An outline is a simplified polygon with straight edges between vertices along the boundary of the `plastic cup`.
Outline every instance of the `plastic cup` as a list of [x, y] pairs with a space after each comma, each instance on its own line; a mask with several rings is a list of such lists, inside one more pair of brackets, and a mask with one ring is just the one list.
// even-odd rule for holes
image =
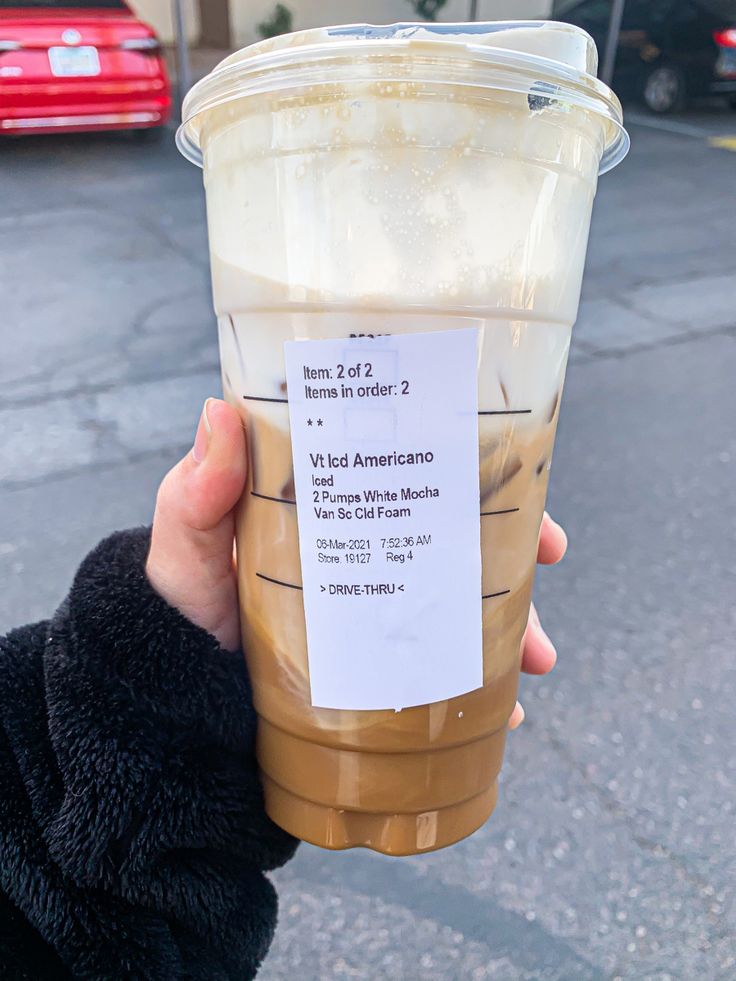
[[[616, 164], [629, 148], [617, 97], [594, 77], [597, 51], [588, 34], [567, 24], [531, 23], [353, 26], [305, 32], [256, 45], [229, 57], [189, 93], [178, 146], [204, 169], [215, 308], [217, 312], [225, 397], [241, 412], [248, 434], [251, 471], [237, 519], [238, 572], [244, 646], [259, 717], [258, 752], [268, 814], [294, 835], [330, 849], [363, 845], [389, 854], [411, 854], [445, 846], [477, 830], [495, 806], [507, 724], [516, 699], [522, 638], [531, 601], [536, 555], [572, 326], [576, 318], [591, 212], [598, 175]], [[317, 539], [307, 494], [331, 507], [345, 488], [365, 492], [365, 477], [330, 471], [327, 485], [305, 488], [303, 442], [328, 438], [308, 431], [302, 384], [287, 376], [287, 360], [308, 357], [325, 364], [341, 349], [348, 353], [343, 371], [398, 358], [427, 390], [415, 409], [426, 420], [445, 499], [467, 502], [457, 514], [459, 544], [437, 501], [416, 500], [391, 536], [375, 516], [363, 519], [364, 538], [336, 518]], [[420, 493], [422, 479], [401, 472], [389, 435], [364, 428], [408, 414], [399, 392], [384, 394], [380, 377], [349, 453], [383, 438], [385, 494]], [[324, 597], [347, 570], [364, 595]], [[452, 376], [453, 397], [431, 387], [444, 357]], [[316, 400], [314, 426], [338, 420], [327, 402]], [[474, 427], [472, 474], [467, 469], [469, 427]], [[475, 347], [470, 375], [461, 335]], [[419, 582], [427, 590], [420, 617], [416, 600]]]

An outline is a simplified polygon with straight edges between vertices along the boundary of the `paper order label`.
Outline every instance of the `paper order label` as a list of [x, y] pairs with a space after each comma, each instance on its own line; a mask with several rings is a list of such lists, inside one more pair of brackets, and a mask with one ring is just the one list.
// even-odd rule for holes
[[482, 628], [478, 445], [477, 328], [415, 334], [285, 342], [285, 352], [312, 705], [340, 709], [397, 709], [449, 699], [482, 686]]

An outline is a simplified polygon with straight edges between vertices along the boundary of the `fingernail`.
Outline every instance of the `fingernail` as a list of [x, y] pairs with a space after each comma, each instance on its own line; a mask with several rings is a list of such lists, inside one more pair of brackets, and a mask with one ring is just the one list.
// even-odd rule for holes
[[209, 438], [212, 430], [208, 417], [208, 406], [212, 399], [208, 398], [205, 402], [198, 426], [192, 451], [192, 455], [196, 463], [201, 464], [205, 458], [209, 444]]
[[517, 701], [516, 705], [509, 723], [509, 729], [513, 731], [519, 727], [523, 723], [525, 716], [525, 712], [522, 705]]

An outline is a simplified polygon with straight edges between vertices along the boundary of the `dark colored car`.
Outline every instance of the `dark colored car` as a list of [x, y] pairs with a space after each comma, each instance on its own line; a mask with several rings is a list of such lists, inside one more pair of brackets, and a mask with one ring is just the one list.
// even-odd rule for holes
[[[736, 3], [717, 0], [626, 0], [615, 67], [613, 87], [622, 98], [641, 99], [651, 111], [659, 113], [670, 112], [682, 107], [689, 96], [723, 95], [736, 110]], [[612, 5], [611, 0], [561, 0], [553, 9], [556, 18], [582, 27], [592, 35], [603, 58]]]

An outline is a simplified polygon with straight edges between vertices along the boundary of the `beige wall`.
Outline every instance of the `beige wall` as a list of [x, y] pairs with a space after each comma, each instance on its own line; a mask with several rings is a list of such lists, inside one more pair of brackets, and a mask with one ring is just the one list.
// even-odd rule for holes
[[[174, 38], [174, 28], [172, 14], [172, 0], [128, 0], [137, 14], [154, 28], [163, 43], [171, 43]], [[196, 43], [199, 36], [199, 5], [198, 0], [184, 0], [184, 7], [188, 37], [191, 43]]]
[[[388, 23], [413, 20], [412, 6], [405, 0], [281, 0], [294, 13], [294, 30], [339, 23]], [[238, 47], [258, 40], [256, 25], [270, 16], [276, 4], [276, 0], [231, 0], [231, 24], [233, 45]], [[549, 17], [553, 0], [478, 0], [478, 18], [487, 20]], [[446, 21], [467, 21], [470, 4], [469, 0], [448, 0], [438, 19]]]

